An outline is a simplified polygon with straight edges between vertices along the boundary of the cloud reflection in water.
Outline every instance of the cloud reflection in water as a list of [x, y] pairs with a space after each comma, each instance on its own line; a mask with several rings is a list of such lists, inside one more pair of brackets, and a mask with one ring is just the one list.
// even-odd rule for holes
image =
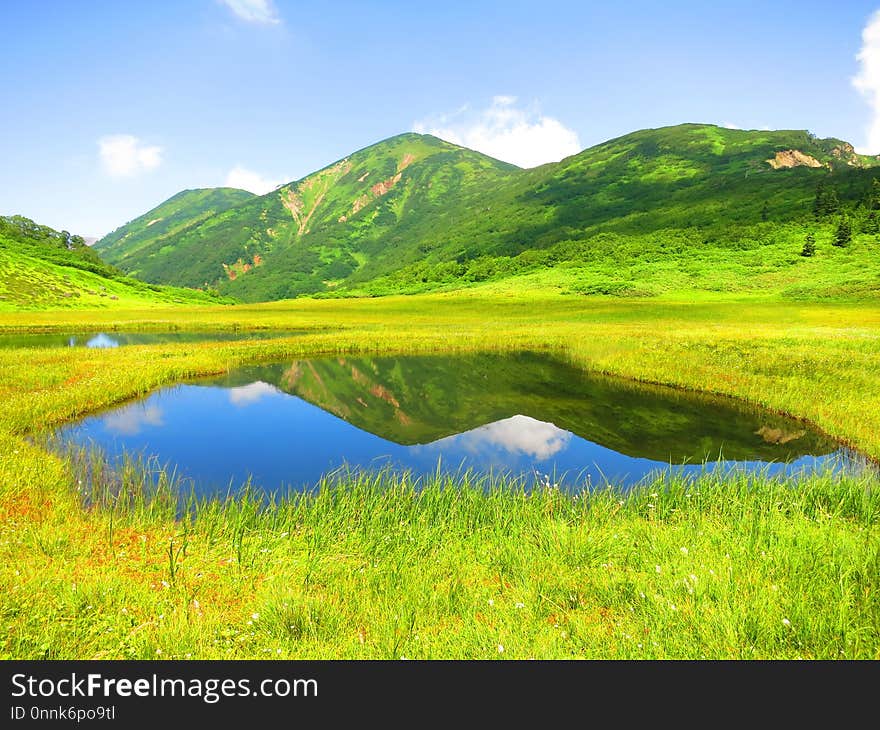
[[499, 449], [514, 455], [525, 455], [540, 461], [546, 460], [563, 450], [569, 445], [572, 434], [548, 422], [540, 421], [525, 415], [516, 415], [509, 418], [485, 425], [464, 433], [446, 437], [431, 444], [432, 447], [461, 449], [470, 453], [477, 454], [492, 448]]
[[257, 381], [247, 385], [234, 387], [228, 389], [229, 400], [234, 406], [243, 407], [257, 402], [268, 395], [277, 394], [280, 392], [276, 387], [262, 381]]
[[112, 433], [129, 436], [139, 434], [145, 426], [160, 426], [164, 425], [162, 410], [157, 405], [144, 403], [134, 403], [111, 413], [103, 417], [103, 425], [106, 430]]

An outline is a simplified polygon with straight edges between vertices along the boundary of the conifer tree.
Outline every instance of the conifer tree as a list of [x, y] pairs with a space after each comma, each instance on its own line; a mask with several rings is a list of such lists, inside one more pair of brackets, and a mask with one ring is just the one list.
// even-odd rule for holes
[[817, 187], [813, 207], [814, 218], [818, 219], [835, 214], [839, 211], [840, 205], [836, 189], [830, 187], [822, 180]]
[[844, 216], [840, 220], [836, 229], [833, 244], [838, 247], [844, 247], [848, 246], [852, 239], [852, 227], [848, 218]]
[[864, 201], [865, 208], [869, 211], [880, 211], [880, 179], [876, 178], [872, 180], [872, 184]]
[[816, 250], [815, 241], [815, 237], [812, 233], [808, 233], [805, 238], [803, 248], [801, 252], [801, 256], [807, 257], [811, 257], [815, 255]]

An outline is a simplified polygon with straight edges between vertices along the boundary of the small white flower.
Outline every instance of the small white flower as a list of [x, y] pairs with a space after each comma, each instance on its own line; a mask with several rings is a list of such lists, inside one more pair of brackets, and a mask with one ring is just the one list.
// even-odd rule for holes
[[521, 602], [517, 602], [515, 605], [515, 608], [518, 609], [523, 609], [525, 606], [525, 604]]
[[157, 648], [155, 653], [157, 654], [155, 655], [160, 655], [162, 654], [162, 650], [159, 648]]
[[505, 649], [503, 645], [498, 643], [497, 650], [499, 654], [504, 653]]
[[673, 611], [677, 611], [677, 608], [675, 604], [670, 604], [670, 609]]
[[256, 613], [256, 612], [251, 615], [252, 620], [258, 620], [259, 618], [259, 613]]
[[684, 555], [686, 556], [689, 553], [688, 548], [683, 546], [683, 547], [680, 548], [680, 552]]
[[659, 574], [661, 571], [662, 570], [660, 565], [655, 565], [655, 572]]
[[783, 625], [788, 626], [792, 625], [791, 624], [790, 620], [787, 618], [783, 618], [782, 621]]
[[489, 606], [494, 606], [494, 600], [489, 598], [487, 602]]

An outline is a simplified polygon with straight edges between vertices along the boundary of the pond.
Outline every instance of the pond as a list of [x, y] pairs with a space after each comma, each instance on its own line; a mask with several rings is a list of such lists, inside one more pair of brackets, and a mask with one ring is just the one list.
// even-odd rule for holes
[[62, 441], [102, 447], [111, 459], [125, 452], [152, 455], [192, 480], [199, 495], [223, 494], [252, 476], [254, 484], [273, 492], [308, 488], [337, 468], [409, 470], [417, 475], [469, 469], [478, 474], [510, 474], [524, 477], [527, 484], [549, 482], [576, 489], [611, 482], [625, 489], [658, 470], [673, 468], [690, 475], [708, 468], [740, 468], [782, 474], [829, 468], [845, 455], [835, 442], [797, 421], [716, 398], [592, 375], [544, 354], [312, 358], [244, 368], [222, 378], [180, 384], [59, 429]]
[[213, 341], [232, 341], [254, 339], [265, 339], [282, 336], [290, 336], [305, 333], [301, 331], [281, 332], [258, 331], [254, 332], [219, 331], [213, 332], [200, 331], [149, 332], [104, 332], [76, 333], [0, 334], [0, 348], [59, 347], [114, 348], [123, 346], [170, 343], [193, 343]]

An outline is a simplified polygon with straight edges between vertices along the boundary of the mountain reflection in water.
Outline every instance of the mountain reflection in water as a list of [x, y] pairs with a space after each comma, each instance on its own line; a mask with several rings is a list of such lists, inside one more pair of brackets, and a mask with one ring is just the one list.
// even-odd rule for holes
[[565, 487], [604, 483], [606, 479], [624, 488], [671, 464], [685, 473], [698, 473], [709, 462], [778, 474], [826, 467], [841, 458], [837, 444], [802, 423], [725, 400], [587, 374], [566, 363], [541, 353], [498, 355], [316, 358], [240, 369], [223, 378], [175, 386], [61, 429], [61, 436], [77, 443], [97, 443], [113, 457], [124, 450], [152, 455], [193, 479], [201, 493], [220, 492], [253, 476], [254, 483], [270, 491], [314, 485], [325, 474], [340, 467], [408, 469], [418, 475], [435, 473], [438, 467], [527, 476], [553, 475]]

